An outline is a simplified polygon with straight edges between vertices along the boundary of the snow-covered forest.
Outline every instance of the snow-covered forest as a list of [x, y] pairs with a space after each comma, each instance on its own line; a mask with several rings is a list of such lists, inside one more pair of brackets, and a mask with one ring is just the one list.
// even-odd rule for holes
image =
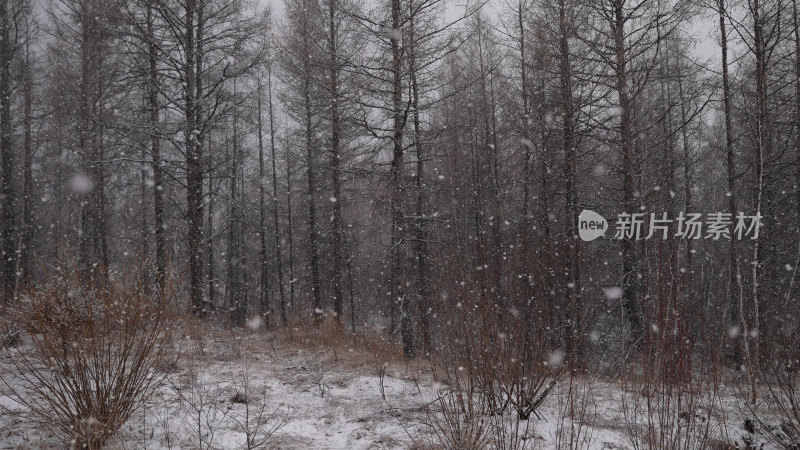
[[795, 0], [0, 0], [0, 448], [93, 448], [736, 449], [800, 449], [800, 102], [800, 14]]

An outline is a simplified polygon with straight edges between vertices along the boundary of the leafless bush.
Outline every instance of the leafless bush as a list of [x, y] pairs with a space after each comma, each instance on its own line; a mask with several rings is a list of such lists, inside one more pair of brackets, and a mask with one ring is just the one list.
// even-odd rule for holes
[[638, 369], [631, 367], [629, 376], [622, 378], [620, 397], [627, 435], [631, 444], [634, 449], [682, 449], [689, 450], [708, 447], [712, 442], [718, 426], [714, 419], [714, 412], [717, 404], [718, 390], [714, 374], [708, 373], [694, 375], [690, 372], [682, 378], [672, 378], [669, 373], [670, 368], [662, 362], [637, 373]]
[[[762, 400], [755, 403], [742, 401], [748, 424], [744, 427], [752, 434], [761, 435], [770, 443], [780, 448], [791, 450], [800, 450], [800, 348], [799, 325], [794, 324], [775, 331], [776, 339], [767, 346], [762, 348], [762, 357], [757, 370], [761, 381], [759, 388]], [[739, 387], [744, 399], [747, 388], [742, 383]]]
[[272, 438], [274, 434], [288, 422], [288, 415], [279, 413], [277, 409], [270, 410], [265, 386], [253, 386], [251, 379], [251, 370], [250, 363], [246, 359], [242, 375], [235, 385], [237, 390], [234, 398], [239, 401], [233, 401], [243, 404], [243, 411], [232, 411], [231, 418], [236, 424], [238, 429], [246, 436], [242, 448], [246, 449], [265, 448], [267, 444]]
[[473, 382], [475, 378], [463, 374], [464, 368], [456, 368], [450, 372], [449, 381], [450, 387], [438, 391], [437, 399], [425, 408], [427, 422], [431, 427], [436, 438], [437, 447], [452, 450], [478, 450], [489, 448], [493, 438], [490, 418], [488, 414], [488, 407], [479, 391], [479, 387]]
[[575, 450], [589, 448], [592, 442], [592, 434], [590, 426], [595, 422], [597, 413], [597, 406], [594, 400], [592, 380], [591, 375], [576, 376], [573, 372], [563, 384], [566, 388], [558, 396], [558, 418], [554, 438], [556, 448]]
[[436, 403], [439, 410], [436, 415], [429, 414], [429, 420], [434, 426], [441, 445], [447, 447], [458, 443], [479, 448], [483, 445], [491, 445], [498, 448], [521, 449], [531, 445], [528, 433], [535, 429], [535, 421], [541, 417], [539, 411], [561, 375], [564, 356], [559, 338], [560, 331], [555, 331], [551, 326], [549, 312], [539, 302], [540, 296], [523, 289], [511, 299], [503, 297], [485, 285], [486, 281], [479, 276], [474, 278], [466, 273], [459, 277], [467, 281], [453, 283], [448, 291], [440, 293], [440, 297], [447, 301], [447, 309], [443, 311], [441, 352], [437, 361], [448, 389], [442, 390]]
[[320, 366], [319, 370], [315, 376], [315, 383], [318, 392], [321, 398], [324, 398], [326, 394], [330, 392], [330, 386], [324, 381], [325, 373], [324, 360], [320, 360]]
[[555, 332], [550, 326], [548, 314], [532, 302], [511, 303], [490, 293], [476, 294], [484, 291], [478, 279], [473, 285], [465, 283], [450, 296], [455, 306], [448, 311], [447, 320], [443, 325], [443, 336], [441, 364], [448, 368], [461, 367], [465, 369], [464, 374], [470, 378], [492, 414], [502, 414], [510, 410], [515, 412], [519, 420], [528, 420], [531, 416], [538, 417], [538, 410], [561, 375], [564, 356]]
[[11, 362], [16, 369], [14, 375], [2, 378], [15, 400], [29, 409], [34, 419], [47, 427], [52, 427], [75, 447], [100, 448], [150, 396], [166, 375], [155, 370], [173, 353], [166, 348], [166, 311], [161, 302], [170, 297], [153, 292], [138, 278], [112, 283], [96, 280], [85, 282], [77, 271], [61, 269], [51, 274], [43, 285], [25, 294], [11, 312], [12, 322], [23, 331], [30, 345], [6, 346]]
[[492, 430], [491, 434], [493, 438], [492, 447], [505, 450], [524, 450], [534, 448], [535, 438], [534, 434], [537, 425], [537, 421], [531, 420], [520, 420], [516, 414], [512, 413], [505, 413], [490, 416], [492, 420], [491, 424]]
[[217, 433], [223, 425], [228, 416], [229, 410], [224, 404], [226, 393], [219, 383], [208, 381], [202, 373], [195, 372], [194, 366], [190, 365], [186, 383], [180, 385], [172, 384], [172, 389], [178, 394], [182, 406], [187, 412], [185, 417], [186, 427], [190, 430], [192, 447], [205, 450], [215, 448], [214, 444]]

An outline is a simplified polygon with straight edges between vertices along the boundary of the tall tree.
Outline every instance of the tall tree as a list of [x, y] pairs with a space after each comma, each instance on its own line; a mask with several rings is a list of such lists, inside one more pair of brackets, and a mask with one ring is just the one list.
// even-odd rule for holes
[[340, 0], [326, 0], [325, 5], [327, 9], [327, 69], [329, 105], [330, 114], [330, 161], [329, 168], [332, 191], [332, 260], [332, 292], [334, 313], [337, 323], [341, 323], [343, 315], [344, 259], [344, 235], [342, 211], [343, 205], [341, 173], [342, 147], [342, 114], [344, 97], [341, 92], [341, 76], [343, 61], [340, 45], [343, 35], [341, 30], [343, 17], [340, 6]]
[[[674, 32], [686, 12], [686, 4], [681, 2], [669, 7], [655, 1], [630, 2], [626, 0], [613, 0], [589, 5], [594, 13], [590, 20], [600, 26], [589, 27], [593, 32], [580, 34], [579, 38], [590, 47], [610, 73], [614, 102], [611, 111], [618, 119], [616, 146], [621, 159], [620, 167], [622, 186], [621, 204], [627, 214], [638, 212], [643, 201], [639, 180], [639, 162], [634, 138], [637, 134], [635, 117], [639, 101], [651, 80], [652, 73], [658, 67], [664, 41]], [[626, 320], [630, 326], [632, 342], [637, 342], [644, 332], [643, 324], [641, 278], [643, 277], [640, 252], [634, 239], [621, 239], [622, 261], [621, 288]]]
[[203, 259], [205, 198], [204, 179], [213, 166], [207, 164], [211, 155], [204, 153], [207, 135], [228, 109], [228, 98], [225, 93], [227, 83], [244, 75], [254, 68], [261, 58], [261, 50], [252, 51], [249, 46], [264, 29], [267, 15], [260, 13], [252, 14], [245, 9], [245, 2], [241, 0], [223, 2], [216, 0], [188, 0], [184, 2], [165, 0], [156, 3], [159, 18], [165, 23], [165, 42], [159, 43], [158, 54], [167, 71], [180, 82], [178, 95], [170, 94], [170, 106], [181, 115], [181, 138], [171, 137], [172, 144], [178, 149], [184, 160], [180, 167], [186, 192], [186, 244], [188, 255], [189, 303], [194, 314], [204, 316], [213, 308], [204, 297]]
[[[269, 321], [269, 298], [268, 294], [269, 286], [269, 275], [267, 262], [268, 258], [267, 243], [266, 208], [266, 177], [264, 157], [263, 129], [262, 112], [262, 96], [261, 75], [259, 72], [257, 82], [257, 132], [259, 167], [259, 228], [260, 254], [259, 305], [259, 312], [261, 316], [265, 321]], [[278, 250], [277, 259], [280, 259], [280, 248], [278, 245], [277, 250]], [[282, 276], [279, 276], [279, 283], [282, 283]], [[282, 293], [284, 287], [280, 286]]]
[[[726, 169], [727, 176], [728, 210], [732, 218], [737, 216], [737, 192], [735, 184], [736, 176], [736, 158], [732, 126], [731, 95], [728, 56], [727, 12], [725, 0], [717, 0], [716, 5], [719, 23], [722, 73], [723, 93], [723, 111], [725, 127]], [[729, 243], [729, 276], [730, 286], [728, 298], [731, 320], [731, 326], [738, 327], [746, 334], [746, 325], [742, 322], [744, 315], [744, 297], [736, 236], [734, 232]], [[734, 362], [738, 365], [742, 365], [742, 348], [745, 354], [749, 353], [749, 344], [743, 339], [734, 345]]]
[[156, 254], [155, 258], [157, 282], [160, 290], [164, 291], [166, 280], [166, 259], [165, 214], [163, 194], [164, 188], [164, 177], [162, 171], [160, 116], [161, 109], [159, 101], [160, 86], [158, 60], [158, 49], [155, 33], [155, 24], [156, 16], [153, 4], [154, 0], [148, 0], [146, 4], [146, 22], [148, 66], [148, 88], [149, 120], [151, 140], [150, 149], [152, 161], [153, 179], [153, 201], [155, 246]]
[[34, 233], [36, 226], [34, 219], [34, 209], [35, 205], [34, 190], [33, 158], [34, 154], [33, 128], [34, 122], [34, 62], [31, 45], [38, 24], [30, 17], [26, 17], [25, 22], [25, 36], [22, 66], [23, 128], [23, 163], [22, 172], [23, 176], [22, 193], [22, 217], [20, 233], [17, 290], [26, 290], [32, 281], [32, 260], [34, 245]]
[[[277, 165], [276, 128], [274, 113], [272, 75], [272, 61], [271, 54], [267, 66], [268, 113], [269, 121], [270, 143], [270, 150], [272, 178], [272, 195], [271, 200], [272, 206], [275, 247], [276, 249], [276, 264], [278, 272], [279, 300], [279, 305], [282, 324], [286, 326], [288, 322], [287, 307], [284, 280], [282, 254], [282, 247], [280, 229]], [[289, 176], [288, 171], [288, 160], [287, 163], [287, 177]], [[290, 277], [293, 276], [290, 270]], [[290, 185], [287, 179], [287, 185]], [[291, 189], [287, 186], [287, 190]], [[294, 282], [290, 279], [290, 283]], [[290, 197], [288, 201], [290, 204]]]
[[560, 85], [560, 94], [562, 106], [562, 144], [564, 156], [564, 176], [566, 183], [566, 212], [569, 218], [567, 229], [568, 257], [566, 263], [568, 303], [569, 309], [567, 321], [568, 331], [566, 339], [567, 345], [567, 353], [572, 357], [582, 357], [581, 320], [582, 303], [580, 269], [581, 263], [581, 242], [578, 236], [577, 222], [578, 212], [577, 179], [577, 164], [573, 91], [572, 59], [570, 52], [570, 41], [575, 31], [574, 7], [565, 0], [558, 0], [558, 17]]
[[15, 239], [16, 235], [16, 191], [13, 183], [14, 157], [12, 136], [13, 130], [11, 121], [12, 85], [12, 62], [16, 48], [16, 41], [12, 41], [12, 36], [16, 34], [16, 25], [18, 2], [1, 1], [0, 6], [0, 160], [0, 210], [2, 226], [0, 230], [0, 248], [2, 259], [0, 266], [1, 287], [3, 300], [7, 303], [14, 294], [16, 259]]

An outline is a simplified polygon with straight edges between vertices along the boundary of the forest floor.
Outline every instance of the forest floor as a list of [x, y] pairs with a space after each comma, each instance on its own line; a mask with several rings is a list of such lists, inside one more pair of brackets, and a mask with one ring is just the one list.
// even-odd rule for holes
[[[308, 336], [297, 331], [280, 336], [256, 332], [208, 328], [194, 330], [186, 339], [178, 362], [162, 369], [169, 373], [164, 384], [109, 443], [109, 448], [218, 448], [223, 449], [246, 448], [247, 429], [255, 448], [306, 449], [348, 449], [441, 448], [428, 416], [444, 383], [436, 380], [436, 372], [426, 358], [404, 361], [399, 348], [378, 335], [356, 341], [342, 336]], [[524, 448], [542, 449], [559, 448], [618, 449], [646, 448], [641, 430], [648, 423], [673, 423], [679, 430], [683, 414], [655, 417], [647, 412], [646, 404], [631, 386], [624, 387], [614, 380], [594, 378], [579, 383], [558, 383], [540, 408], [540, 417], [518, 422], [512, 413], [500, 421], [510, 429], [516, 428]], [[742, 428], [747, 411], [740, 411], [734, 396], [716, 396], [714, 408], [700, 400], [688, 407], [693, 415], [705, 415], [692, 423], [698, 429], [683, 434], [682, 448], [695, 448], [685, 436], [704, 432], [706, 426], [714, 439], [711, 448], [730, 449], [750, 438], [758, 449], [759, 439]], [[15, 402], [7, 386], [0, 385], [0, 427], [0, 448], [64, 448], [55, 433], [30, 420], [24, 408]], [[0, 376], [14, 371], [6, 356], [0, 356]], [[580, 402], [569, 404], [569, 391], [580, 396]], [[569, 420], [569, 408], [576, 420]]]

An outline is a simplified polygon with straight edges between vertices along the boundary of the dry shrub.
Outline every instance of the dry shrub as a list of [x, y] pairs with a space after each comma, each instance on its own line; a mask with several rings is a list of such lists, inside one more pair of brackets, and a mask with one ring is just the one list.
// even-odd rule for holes
[[480, 450], [489, 448], [493, 440], [491, 417], [488, 413], [489, 408], [480, 392], [480, 388], [475, 382], [476, 378], [465, 372], [463, 367], [448, 370], [449, 388], [439, 390], [436, 400], [425, 408], [428, 424], [432, 428], [438, 447], [450, 450]]
[[273, 332], [276, 344], [282, 344], [280, 347], [299, 348], [317, 352], [321, 351], [331, 356], [333, 361], [349, 369], [366, 368], [372, 370], [376, 367], [388, 363], [399, 366], [405, 366], [410, 363], [402, 354], [402, 348], [396, 339], [379, 330], [362, 327], [357, 334], [353, 334], [345, 325], [336, 322], [332, 316], [326, 317], [315, 323], [313, 317], [309, 316], [308, 320], [295, 319], [290, 321], [288, 327], [277, 327]]
[[559, 386], [560, 395], [557, 396], [558, 402], [558, 415], [554, 435], [555, 447], [559, 449], [566, 449], [575, 450], [588, 448], [592, 445], [593, 433], [592, 424], [596, 423], [598, 412], [593, 383], [593, 379], [590, 374], [578, 375], [571, 371], [569, 375]]
[[167, 374], [158, 370], [174, 353], [168, 348], [166, 310], [163, 303], [171, 300], [171, 295], [158, 295], [137, 276], [120, 282], [106, 282], [95, 279], [86, 283], [77, 271], [59, 269], [49, 274], [45, 283], [22, 296], [19, 304], [10, 311], [14, 323], [23, 331], [27, 342], [19, 347], [6, 347], [16, 374], [2, 378], [15, 400], [30, 410], [34, 420], [55, 430], [74, 446], [80, 448], [100, 448], [151, 395]]
[[635, 449], [657, 449], [694, 450], [711, 446], [723, 426], [715, 418], [719, 400], [719, 378], [714, 365], [708, 366], [700, 364], [692, 368], [688, 351], [683, 357], [689, 360], [685, 364], [688, 370], [676, 372], [675, 355], [681, 351], [670, 353], [671, 344], [661, 342], [651, 350], [644, 350], [650, 354], [649, 363], [640, 366], [630, 363], [628, 373], [621, 378], [620, 404], [623, 410], [625, 430], [631, 445]]
[[535, 419], [540, 418], [539, 410], [562, 374], [563, 352], [549, 325], [550, 317], [547, 312], [539, 308], [538, 297], [528, 300], [519, 295], [519, 302], [511, 302], [486, 287], [483, 279], [470, 279], [464, 274], [465, 282], [451, 283], [455, 287], [439, 294], [447, 305], [442, 305], [439, 325], [441, 333], [436, 371], [441, 374], [447, 389], [440, 391], [435, 405], [437, 409], [428, 411], [428, 422], [433, 428], [440, 445], [446, 448], [483, 448], [488, 445], [497, 448], [520, 449], [532, 445], [529, 433], [535, 429]]
[[[776, 447], [791, 450], [800, 450], [800, 334], [800, 324], [787, 320], [783, 327], [772, 331], [776, 335], [774, 340], [761, 348], [762, 357], [757, 369], [761, 382], [759, 388], [762, 400], [755, 403], [747, 401], [749, 387], [742, 379], [738, 387], [745, 406], [745, 413], [750, 417], [745, 428], [751, 428], [751, 434], [760, 435]], [[753, 440], [753, 436], [747, 436], [744, 444], [749, 440]]]
[[440, 361], [447, 368], [461, 367], [476, 387], [492, 414], [502, 414], [513, 411], [520, 420], [528, 420], [531, 416], [538, 417], [538, 410], [562, 374], [564, 354], [548, 325], [549, 317], [532, 304], [510, 305], [506, 311], [499, 307], [506, 302], [492, 294], [474, 295], [481, 290], [480, 283], [471, 286], [466, 284], [454, 292], [455, 304], [442, 327], [443, 331]]
[[336, 321], [333, 315], [325, 315], [321, 316], [305, 315], [306, 316], [291, 317], [287, 326], [276, 326], [274, 332], [276, 337], [282, 341], [292, 344], [306, 345], [313, 347], [321, 346], [328, 347], [336, 347], [347, 341], [352, 340], [353, 336], [347, 329], [345, 325]]

